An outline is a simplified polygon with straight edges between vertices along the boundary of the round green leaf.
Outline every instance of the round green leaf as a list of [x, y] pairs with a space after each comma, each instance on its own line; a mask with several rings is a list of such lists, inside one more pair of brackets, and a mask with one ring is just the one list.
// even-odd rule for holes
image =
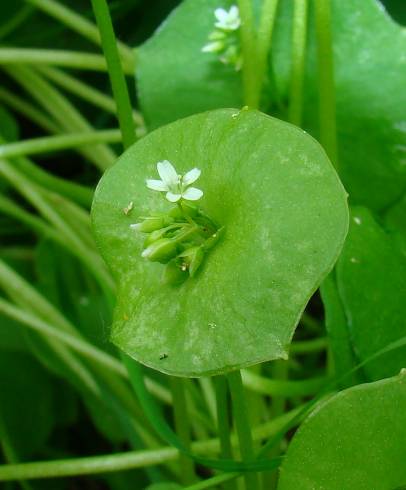
[[406, 372], [398, 376], [370, 384], [359, 385], [339, 393], [331, 398], [313, 412], [301, 426], [291, 442], [280, 471], [280, 481], [277, 490], [393, 490], [406, 483]]
[[[119, 282], [118, 300], [111, 337], [115, 344], [135, 359], [151, 367], [174, 375], [195, 376], [218, 373], [268, 360], [287, 357], [287, 347], [307, 301], [333, 265], [340, 251], [347, 231], [348, 215], [345, 192], [333, 168], [319, 144], [298, 128], [255, 111], [224, 109], [192, 116], [156, 130], [131, 147], [103, 177], [96, 191], [92, 212], [95, 235], [101, 252]], [[225, 227], [224, 235], [208, 255], [196, 276], [178, 286], [164, 285], [161, 281], [163, 265], [141, 259], [143, 236], [129, 227], [138, 217], [153, 211], [167, 211], [172, 207], [159, 193], [146, 189], [145, 178], [156, 176], [156, 162], [170, 160], [182, 174], [196, 165], [203, 171], [198, 183], [205, 195], [199, 202], [203, 210], [221, 226]], [[134, 207], [128, 214], [124, 211], [131, 201]]]

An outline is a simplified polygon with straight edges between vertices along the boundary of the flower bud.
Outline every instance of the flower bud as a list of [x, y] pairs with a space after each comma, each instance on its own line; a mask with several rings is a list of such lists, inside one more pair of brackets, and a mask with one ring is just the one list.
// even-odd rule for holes
[[212, 235], [206, 240], [202, 246], [203, 250], [205, 251], [209, 250], [214, 247], [219, 240], [223, 234], [224, 230], [224, 227], [222, 227], [219, 229]]
[[171, 260], [165, 267], [163, 272], [162, 279], [162, 284], [178, 285], [184, 282], [188, 277], [188, 271], [182, 270], [176, 260]]
[[145, 258], [153, 262], [167, 263], [170, 259], [174, 258], [177, 254], [177, 244], [172, 240], [168, 238], [161, 238], [150, 245], [143, 251], [141, 255]]
[[[180, 205], [181, 206], [184, 213], [193, 218], [194, 217], [198, 215], [199, 211], [197, 207], [191, 204], [185, 202], [181, 202]], [[169, 212], [169, 216], [175, 219], [180, 219], [184, 218], [184, 215], [178, 206], [174, 208]]]
[[159, 230], [173, 222], [173, 218], [166, 216], [152, 216], [144, 218], [142, 222], [130, 225], [131, 228], [144, 233], [150, 233], [154, 231]]
[[204, 252], [201, 246], [196, 246], [186, 250], [181, 254], [179, 256], [183, 263], [184, 268], [189, 271], [190, 276], [193, 277], [200, 266], [204, 258]]

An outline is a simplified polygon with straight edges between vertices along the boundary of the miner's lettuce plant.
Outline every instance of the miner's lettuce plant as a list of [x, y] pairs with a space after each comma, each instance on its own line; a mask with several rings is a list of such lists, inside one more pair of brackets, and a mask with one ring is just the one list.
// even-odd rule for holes
[[[400, 489], [406, 485], [406, 365], [406, 253], [405, 92], [405, 29], [388, 15], [378, 0], [238, 0], [185, 0], [154, 5], [142, 0], [131, 2], [31, 0], [7, 2], [0, 13], [1, 66], [0, 117], [0, 288], [0, 480], [6, 488], [67, 488], [71, 483], [79, 488], [144, 489], [327, 489]], [[108, 74], [112, 98], [102, 75], [85, 74], [85, 69]], [[79, 35], [67, 38], [68, 29]]]

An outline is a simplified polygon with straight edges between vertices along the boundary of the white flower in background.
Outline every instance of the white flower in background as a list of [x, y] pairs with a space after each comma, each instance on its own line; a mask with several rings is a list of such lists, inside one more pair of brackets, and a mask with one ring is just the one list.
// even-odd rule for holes
[[228, 12], [222, 8], [218, 8], [213, 12], [217, 20], [214, 26], [220, 29], [226, 31], [233, 31], [237, 30], [240, 26], [241, 22], [239, 14], [239, 10], [237, 6], [233, 4]]
[[242, 57], [241, 55], [239, 33], [237, 32], [241, 25], [241, 20], [239, 14], [239, 10], [237, 6], [233, 4], [228, 11], [222, 8], [215, 9], [214, 14], [216, 20], [214, 25], [215, 29], [208, 37], [208, 43], [202, 47], [201, 51], [205, 53], [217, 53], [219, 61], [227, 65], [233, 65], [237, 71], [241, 69], [242, 63]]
[[173, 165], [169, 161], [165, 160], [157, 163], [157, 170], [161, 180], [147, 179], [146, 184], [149, 189], [161, 192], [166, 192], [166, 199], [171, 202], [177, 202], [181, 199], [193, 201], [200, 199], [203, 195], [203, 191], [194, 187], [190, 187], [200, 176], [201, 172], [198, 168], [194, 168], [183, 175], [179, 175]]

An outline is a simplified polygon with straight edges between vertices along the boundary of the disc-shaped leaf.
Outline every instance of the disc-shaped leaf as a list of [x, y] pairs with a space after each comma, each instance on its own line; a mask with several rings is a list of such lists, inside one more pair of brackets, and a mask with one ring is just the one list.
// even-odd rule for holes
[[[404, 109], [406, 102], [405, 80], [406, 76], [406, 65], [404, 55], [406, 47], [406, 30], [392, 20], [378, 0], [332, 0], [332, 27], [337, 116], [337, 125], [340, 165], [340, 175], [353, 203], [365, 205], [376, 210], [384, 209], [400, 198], [406, 187], [405, 157], [406, 139]], [[277, 87], [282, 99], [288, 97], [290, 84], [290, 72], [293, 2], [289, 0], [280, 0], [272, 44], [272, 56]], [[319, 118], [317, 108], [319, 96], [314, 16], [313, 11], [309, 13], [309, 29], [304, 92], [304, 127], [318, 138], [319, 132]]]
[[[348, 237], [337, 267], [338, 285], [349, 325], [350, 335], [356, 352], [362, 361], [390, 343], [406, 336], [406, 258], [395, 233], [390, 233], [381, 228], [366, 208], [354, 208]], [[365, 371], [373, 380], [394, 375], [405, 365], [406, 348], [402, 348], [382, 356], [365, 366]]]
[[280, 471], [280, 481], [277, 490], [354, 490], [394, 490], [403, 486], [406, 482], [406, 372], [393, 378], [354, 387], [338, 393], [313, 412], [301, 426], [291, 442]]
[[215, 20], [214, 13], [215, 9], [221, 7], [227, 9], [234, 3], [230, 0], [186, 0], [173, 11], [153, 36], [137, 50], [137, 67], [136, 71], [138, 94], [147, 125], [152, 129], [186, 116], [206, 110], [243, 105], [241, 73], [232, 66], [221, 63], [217, 53], [203, 53], [201, 48], [209, 42], [208, 37], [214, 29]]
[[[224, 109], [192, 116], [154, 131], [131, 147], [103, 177], [96, 191], [92, 212], [95, 234], [100, 250], [119, 282], [118, 301], [112, 331], [112, 341], [132, 357], [147, 365], [170, 374], [191, 376], [218, 373], [272, 359], [285, 358], [288, 345], [307, 301], [333, 265], [341, 249], [347, 230], [348, 215], [345, 192], [333, 168], [319, 144], [298, 128], [255, 111]], [[141, 257], [143, 235], [129, 228], [138, 218], [152, 211], [167, 211], [172, 207], [159, 193], [146, 189], [145, 178], [156, 176], [156, 163], [166, 159], [173, 163], [181, 174], [196, 166], [203, 171], [198, 183], [204, 194], [199, 205], [212, 219], [225, 229], [223, 237], [209, 253], [197, 275], [178, 286], [163, 285], [161, 280], [163, 265], [149, 262]], [[133, 211], [124, 212], [133, 201]]]

